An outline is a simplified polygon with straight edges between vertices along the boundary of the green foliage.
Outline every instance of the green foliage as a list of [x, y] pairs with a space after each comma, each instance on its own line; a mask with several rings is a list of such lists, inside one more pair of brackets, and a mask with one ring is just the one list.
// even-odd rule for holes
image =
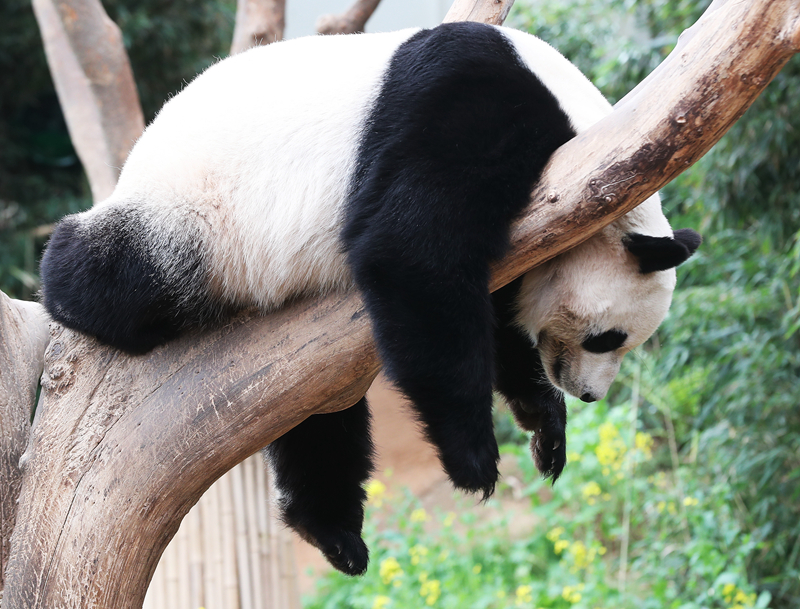
[[[765, 543], [742, 528], [736, 516], [731, 487], [722, 480], [711, 483], [695, 474], [695, 464], [682, 462], [671, 468], [670, 439], [642, 432], [634, 402], [610, 410], [606, 403], [583, 405], [571, 402], [570, 463], [553, 490], [536, 472], [526, 448], [519, 444], [503, 446], [504, 455], [516, 457], [522, 494], [529, 498], [538, 525], [517, 540], [510, 535], [506, 518], [476, 519], [475, 513], [457, 516], [454, 512], [431, 519], [411, 497], [386, 499], [372, 491], [365, 535], [372, 552], [370, 567], [365, 577], [352, 579], [333, 572], [320, 579], [318, 592], [304, 604], [309, 609], [383, 609], [414, 607], [480, 608], [533, 607], [552, 609], [611, 607], [622, 609], [762, 609], [770, 605], [770, 592], [758, 593], [748, 575], [747, 562]], [[510, 491], [501, 484], [500, 495]]]

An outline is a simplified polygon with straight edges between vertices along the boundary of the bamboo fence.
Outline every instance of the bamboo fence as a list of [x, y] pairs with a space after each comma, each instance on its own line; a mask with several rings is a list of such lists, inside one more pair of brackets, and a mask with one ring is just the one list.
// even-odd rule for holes
[[154, 574], [142, 609], [300, 609], [297, 574], [291, 534], [277, 519], [276, 508], [270, 500], [271, 495], [270, 474], [257, 453], [231, 470], [211, 486], [182, 522], [178, 532], [166, 549]]

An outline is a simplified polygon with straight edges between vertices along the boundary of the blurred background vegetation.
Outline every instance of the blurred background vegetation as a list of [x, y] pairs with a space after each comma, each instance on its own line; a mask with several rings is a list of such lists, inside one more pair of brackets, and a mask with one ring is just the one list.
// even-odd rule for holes
[[[517, 458], [522, 492], [541, 523], [534, 534], [515, 540], [499, 520], [482, 525], [449, 515], [422, 513], [408, 497], [371, 509], [367, 531], [373, 556], [367, 576], [353, 580], [333, 574], [322, 580], [319, 595], [307, 600], [310, 607], [387, 609], [391, 607], [704, 608], [800, 608], [800, 157], [800, 57], [794, 58], [725, 138], [693, 168], [663, 190], [664, 206], [673, 226], [699, 229], [706, 239], [698, 254], [679, 269], [679, 286], [669, 318], [647, 346], [628, 357], [611, 395], [599, 404], [570, 403], [570, 465], [552, 492], [535, 476], [522, 439], [500, 413], [497, 424], [507, 441], [505, 454]], [[28, 0], [4, 0], [0, 10], [0, 289], [17, 298], [29, 298], [37, 288], [36, 265], [45, 238], [34, 229], [90, 205], [89, 191], [64, 126]], [[695, 22], [709, 0], [564, 0], [558, 3], [518, 0], [507, 24], [536, 33], [572, 59], [615, 102], [669, 54], [682, 30]], [[166, 97], [228, 50], [234, 15], [234, 1], [103, 0], [110, 15], [122, 27], [148, 121]], [[380, 486], [375, 484], [372, 502], [379, 502]]]

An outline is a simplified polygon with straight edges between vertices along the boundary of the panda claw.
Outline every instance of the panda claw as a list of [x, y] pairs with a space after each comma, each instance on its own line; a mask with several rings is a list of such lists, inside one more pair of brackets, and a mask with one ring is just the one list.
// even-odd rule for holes
[[338, 570], [347, 575], [354, 576], [362, 575], [366, 572], [369, 560], [369, 551], [361, 536], [356, 532], [343, 529], [339, 529], [309, 540], [317, 546], [331, 565]]

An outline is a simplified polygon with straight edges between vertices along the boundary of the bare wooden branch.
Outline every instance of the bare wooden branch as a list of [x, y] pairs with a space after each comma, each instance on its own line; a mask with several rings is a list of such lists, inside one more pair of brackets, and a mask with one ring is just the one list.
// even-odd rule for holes
[[317, 32], [321, 34], [350, 34], [363, 32], [367, 21], [374, 12], [379, 4], [380, 0], [355, 0], [352, 6], [344, 13], [340, 15], [336, 15], [330, 14], [321, 16], [317, 19], [316, 26]]
[[285, 24], [285, 0], [238, 0], [236, 18], [231, 51], [231, 55], [241, 52], [255, 46], [269, 44], [283, 39]]
[[[43, 386], [44, 406], [26, 454], [18, 523], [12, 538], [12, 556], [7, 571], [5, 609], [93, 607], [123, 609], [139, 607], [156, 562], [182, 518], [204, 490], [226, 470], [313, 413], [345, 408], [361, 396], [379, 368], [366, 315], [358, 295], [333, 295], [318, 302], [302, 302], [267, 317], [242, 315], [216, 331], [185, 337], [142, 357], [126, 356], [58, 327], [48, 348]], [[531, 209], [514, 229], [514, 252], [494, 269], [495, 288], [572, 246], [640, 202], [689, 165], [718, 140], [799, 47], [800, 5], [794, 0], [715, 0], [701, 21], [686, 34], [670, 58], [603, 121], [557, 152], [532, 198]]]
[[132, 72], [119, 29], [105, 12], [99, 0], [31, 0], [43, 40], [48, 63], [73, 144], [80, 158], [89, 180], [94, 200], [99, 201], [110, 195], [116, 184], [120, 170], [133, 144], [144, 130], [144, 119]]
[[498, 25], [502, 24], [505, 20], [515, 0], [456, 0], [452, 5], [445, 17], [443, 22], [468, 21], [472, 21], [488, 23]]
[[48, 337], [47, 325], [48, 319], [42, 307], [33, 303], [12, 300], [0, 292], [0, 490], [0, 573], [0, 599], [4, 586], [4, 571], [9, 558], [9, 540], [15, 524], [17, 503], [22, 481], [19, 461], [28, 441], [31, 414], [44, 361], [44, 351]]

